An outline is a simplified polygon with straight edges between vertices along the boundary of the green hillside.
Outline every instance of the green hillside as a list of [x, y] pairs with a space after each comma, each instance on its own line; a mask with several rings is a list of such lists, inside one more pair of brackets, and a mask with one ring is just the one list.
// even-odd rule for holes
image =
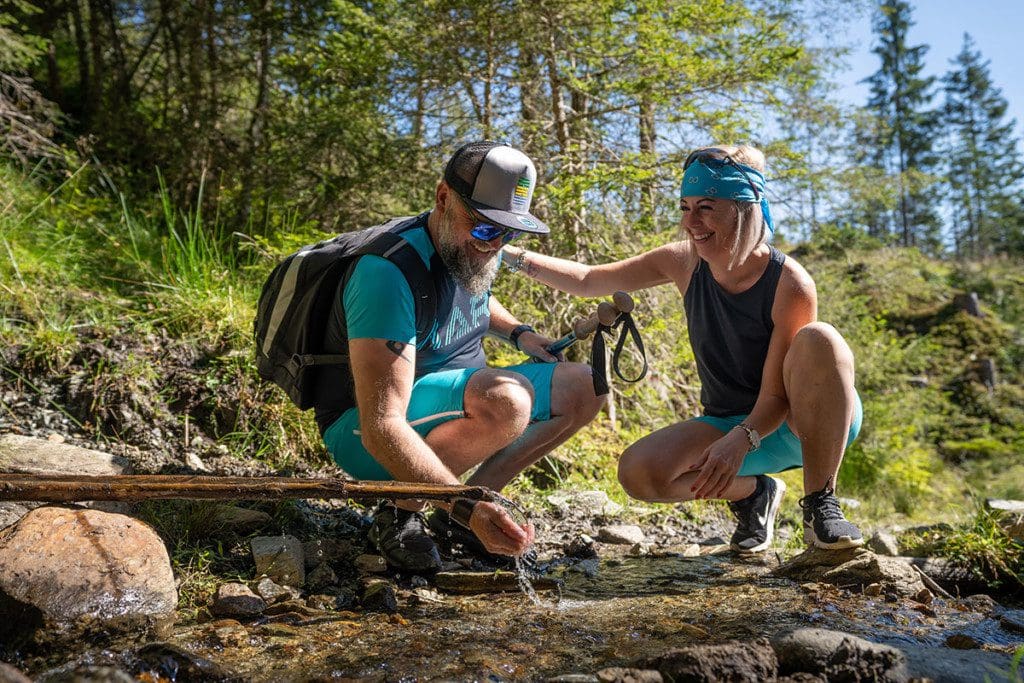
[[[275, 389], [260, 384], [253, 373], [249, 343], [252, 315], [261, 282], [278, 255], [317, 237], [315, 231], [296, 231], [275, 245], [222, 231], [215, 220], [174, 207], [165, 192], [148, 212], [95, 194], [85, 169], [58, 188], [45, 188], [10, 168], [0, 170], [0, 230], [3, 238], [1, 307], [5, 385], [49, 402], [86, 438], [132, 440], [131, 420], [119, 422], [125, 402], [143, 418], [161, 419], [174, 446], [186, 428], [237, 459], [260, 459], [275, 467], [327, 462], [311, 419], [292, 408]], [[864, 514], [877, 521], [906, 517], [918, 521], [972, 514], [978, 497], [1024, 497], [1024, 377], [1022, 373], [1024, 318], [1024, 269], [1007, 259], [965, 263], [931, 260], [913, 249], [883, 248], [849, 234], [834, 233], [809, 244], [781, 245], [806, 266], [818, 281], [820, 318], [835, 325], [848, 339], [856, 355], [858, 384], [866, 408], [863, 432], [849, 450], [839, 484], [844, 495], [863, 501]], [[643, 330], [651, 362], [651, 378], [636, 386], [616, 384], [615, 425], [605, 416], [519, 480], [524, 493], [564, 485], [605, 488], [616, 499], [626, 502], [615, 480], [615, 456], [637, 436], [698, 410], [696, 377], [677, 292], [663, 287], [637, 294], [636, 318]], [[549, 293], [522, 278], [502, 274], [495, 291], [520, 316], [555, 334], [561, 332], [588, 303]], [[956, 307], [957, 294], [977, 292], [984, 316], [975, 318]], [[499, 364], [517, 359], [510, 348], [488, 341], [491, 358]], [[994, 362], [996, 384], [987, 387], [981, 370], [986, 359]], [[625, 255], [631, 246], [623, 241], [595, 259]], [[673, 233], [663, 230], [649, 240], [670, 240]], [[67, 389], [68, 378], [91, 392]]]

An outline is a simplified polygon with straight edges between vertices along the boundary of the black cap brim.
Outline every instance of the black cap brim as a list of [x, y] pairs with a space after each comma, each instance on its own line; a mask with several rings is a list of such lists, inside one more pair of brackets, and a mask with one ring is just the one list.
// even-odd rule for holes
[[482, 216], [492, 221], [497, 225], [522, 232], [537, 234], [549, 234], [550, 230], [548, 226], [533, 215], [528, 213], [527, 214], [515, 213], [492, 208], [470, 200], [470, 205]]

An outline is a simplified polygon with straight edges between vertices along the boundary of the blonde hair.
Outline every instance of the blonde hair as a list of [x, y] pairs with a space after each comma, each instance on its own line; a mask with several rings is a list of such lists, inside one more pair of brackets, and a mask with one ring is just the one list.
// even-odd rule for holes
[[[734, 206], [737, 212], [736, 225], [736, 239], [732, 247], [729, 268], [736, 267], [741, 257], [750, 253], [767, 239], [767, 227], [762, 212], [760, 204], [756, 202], [744, 202], [720, 198], [716, 201], [728, 202]], [[695, 152], [723, 152], [735, 161], [755, 169], [763, 175], [766, 167], [766, 158], [762, 151], [750, 145], [715, 145], [701, 148]], [[685, 238], [686, 232], [681, 228], [681, 235]]]

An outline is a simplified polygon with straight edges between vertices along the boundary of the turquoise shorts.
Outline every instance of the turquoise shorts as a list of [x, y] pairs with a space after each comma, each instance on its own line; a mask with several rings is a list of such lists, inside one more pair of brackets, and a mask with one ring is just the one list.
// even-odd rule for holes
[[[799, 439], [790, 429], [787, 423], [783, 422], [779, 428], [762, 439], [760, 447], [746, 456], [737, 476], [746, 476], [779, 472], [803, 466], [802, 448]], [[708, 424], [726, 433], [747, 418], [746, 414], [724, 417], [700, 416], [693, 419]], [[863, 408], [860, 396], [855, 394], [855, 410], [848, 437], [847, 446], [855, 440], [860, 431], [863, 419]]]
[[[466, 368], [432, 373], [419, 378], [414, 384], [407, 412], [408, 422], [420, 436], [425, 437], [437, 426], [451, 420], [464, 417], [464, 392], [470, 378], [479, 368]], [[324, 442], [336, 463], [350, 475], [361, 480], [380, 481], [394, 479], [372, 456], [362, 444], [358, 410], [351, 407], [324, 432]], [[545, 421], [551, 418], [551, 385], [556, 363], [527, 363], [498, 369], [507, 370], [524, 376], [534, 389], [534, 398], [531, 414], [531, 422]]]

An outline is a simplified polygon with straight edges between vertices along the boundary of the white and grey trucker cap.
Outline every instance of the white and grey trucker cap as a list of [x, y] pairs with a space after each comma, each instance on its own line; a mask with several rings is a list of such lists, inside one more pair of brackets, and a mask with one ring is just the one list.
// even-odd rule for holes
[[447, 164], [444, 175], [445, 182], [481, 215], [499, 225], [516, 230], [540, 234], [549, 234], [549, 227], [529, 212], [536, 181], [536, 170], [531, 160], [522, 152], [504, 144], [484, 141], [466, 144], [456, 151]]

